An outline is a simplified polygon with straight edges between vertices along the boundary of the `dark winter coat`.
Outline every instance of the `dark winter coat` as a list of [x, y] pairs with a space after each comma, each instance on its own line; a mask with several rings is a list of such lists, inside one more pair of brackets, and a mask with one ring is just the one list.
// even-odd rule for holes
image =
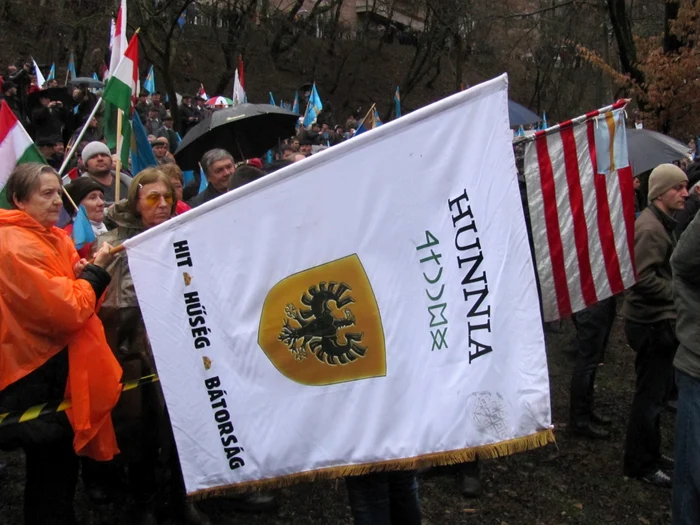
[[674, 366], [683, 372], [696, 378], [700, 379], [700, 321], [698, 317], [700, 310], [700, 215], [698, 213], [684, 232], [671, 259], [675, 300], [678, 314], [676, 328], [676, 332], [680, 345], [675, 357]]
[[622, 315], [625, 319], [642, 324], [649, 324], [668, 319], [676, 319], [676, 312], [674, 302], [670, 261], [676, 242], [674, 230], [678, 223], [651, 203], [640, 215], [635, 224], [635, 259], [637, 275], [637, 283], [626, 292]]

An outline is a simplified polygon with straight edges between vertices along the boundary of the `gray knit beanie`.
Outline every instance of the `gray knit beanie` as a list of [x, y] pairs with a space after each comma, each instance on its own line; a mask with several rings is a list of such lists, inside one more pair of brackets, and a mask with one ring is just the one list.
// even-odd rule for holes
[[678, 184], [688, 181], [688, 177], [682, 169], [675, 165], [666, 163], [658, 166], [650, 173], [649, 181], [648, 200], [650, 202]]
[[111, 153], [108, 147], [103, 143], [98, 141], [94, 141], [89, 143], [83, 148], [81, 156], [84, 164], [87, 164], [88, 160], [100, 153], [104, 154], [111, 157]]

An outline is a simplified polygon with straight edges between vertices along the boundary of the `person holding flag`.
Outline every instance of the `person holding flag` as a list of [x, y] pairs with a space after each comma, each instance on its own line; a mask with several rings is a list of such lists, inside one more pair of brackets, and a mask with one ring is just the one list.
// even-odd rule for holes
[[[170, 479], [171, 498], [178, 516], [183, 522], [194, 525], [211, 525], [209, 519], [191, 502], [186, 499], [184, 484], [167, 411], [160, 386], [156, 383], [149, 387], [129, 391], [113, 414], [124, 458], [129, 465], [130, 482], [140, 523], [159, 523], [156, 515], [157, 497], [162, 488], [157, 471], [159, 467], [164, 466]], [[106, 269], [114, 280], [106, 294], [98, 315], [104, 324], [108, 339], [124, 370], [124, 381], [135, 380], [156, 372], [150, 343], [136, 295], [125, 251], [121, 252]], [[104, 245], [120, 245], [128, 239], [167, 221], [175, 214], [176, 204], [175, 191], [168, 176], [155, 166], [141, 171], [135, 178], [129, 190], [127, 199], [116, 204], [107, 210], [107, 219], [114, 228], [97, 239], [97, 249]]]
[[26, 459], [26, 484], [24, 494], [24, 524], [77, 524], [73, 503], [79, 468], [78, 454], [102, 461], [110, 461], [119, 451], [110, 415], [120, 396], [122, 371], [107, 343], [102, 324], [95, 314], [99, 300], [110, 282], [110, 277], [104, 268], [112, 262], [111, 245], [105, 244], [96, 253], [92, 264], [80, 258], [67, 234], [56, 226], [62, 209], [60, 177], [51, 167], [37, 163], [23, 163], [12, 170], [5, 189], [11, 210], [0, 210], [0, 249], [3, 255], [0, 265], [0, 354], [4, 362], [0, 372], [0, 413], [23, 413], [33, 406], [66, 397], [71, 400], [72, 406], [66, 412], [54, 412], [21, 424], [5, 426], [0, 432], [0, 446], [5, 449], [23, 448]]

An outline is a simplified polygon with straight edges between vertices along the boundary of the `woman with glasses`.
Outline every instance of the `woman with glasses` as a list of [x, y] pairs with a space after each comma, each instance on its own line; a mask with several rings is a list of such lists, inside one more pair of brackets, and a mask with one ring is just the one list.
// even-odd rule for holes
[[[156, 509], [160, 503], [155, 496], [166, 492], [174, 496], [171, 507], [181, 520], [195, 524], [208, 524], [209, 520], [190, 503], [186, 502], [184, 488], [170, 425], [159, 384], [153, 383], [124, 393], [113, 414], [122, 455], [121, 459], [128, 467], [130, 484], [137, 505], [138, 523], [157, 524]], [[156, 373], [156, 367], [129, 269], [126, 251], [121, 251], [106, 269], [112, 277], [112, 284], [108, 290], [99, 315], [105, 327], [108, 342], [124, 370], [123, 381], [127, 382]], [[175, 215], [175, 190], [167, 175], [158, 168], [148, 168], [139, 173], [133, 180], [126, 200], [115, 204], [106, 211], [105, 222], [110, 230], [99, 237], [96, 244], [98, 249], [105, 242], [115, 247], [144, 231], [163, 223]], [[170, 486], [168, 491], [158, 484], [169, 477]], [[158, 467], [165, 467], [165, 476], [157, 475]]]

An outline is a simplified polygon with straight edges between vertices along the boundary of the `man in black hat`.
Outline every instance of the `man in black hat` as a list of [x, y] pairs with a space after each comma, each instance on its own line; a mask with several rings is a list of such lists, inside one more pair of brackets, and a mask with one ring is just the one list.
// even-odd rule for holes
[[148, 111], [150, 104], [148, 100], [149, 92], [145, 90], [140, 92], [138, 101], [136, 104], [135, 108], [140, 118], [142, 123], [146, 122], [148, 118]]
[[206, 118], [207, 114], [207, 109], [205, 104], [206, 100], [201, 96], [197, 94], [196, 101], [196, 106], [194, 109], [195, 115], [199, 121], [196, 122], [200, 122]]
[[22, 110], [22, 105], [17, 95], [18, 91], [17, 85], [13, 81], [5, 80], [2, 85], [2, 89], [3, 99], [8, 105], [18, 119], [24, 124], [26, 124], [24, 112]]
[[52, 101], [50, 96], [46, 92], [42, 92], [39, 97], [40, 106], [33, 110], [31, 117], [32, 122], [35, 126], [36, 140], [59, 137], [62, 136], [64, 126], [68, 118], [68, 114], [61, 101]]
[[58, 145], [59, 143], [63, 145], [58, 137], [44, 137], [37, 140], [37, 145], [42, 155], [46, 160], [48, 164], [58, 171], [60, 168], [63, 161], [63, 154], [59, 152]]
[[173, 118], [169, 111], [167, 112], [163, 121], [163, 126], [159, 130], [156, 136], [159, 138], [163, 138], [167, 139], [169, 145], [169, 149], [170, 153], [174, 154], [179, 144], [178, 134], [173, 128]]
[[152, 108], [153, 106], [158, 112], [158, 118], [162, 121], [165, 116], [167, 110], [165, 106], [161, 101], [161, 92], [157, 91], [151, 95]]
[[169, 144], [167, 138], [161, 137], [156, 139], [151, 142], [151, 146], [155, 157], [159, 165], [173, 162], [172, 158], [168, 157]]
[[145, 127], [148, 134], [151, 135], [157, 136], [158, 132], [162, 126], [163, 123], [159, 116], [159, 111], [157, 107], [151, 106], [148, 111], [148, 117], [145, 123]]
[[[185, 136], [187, 132], [199, 122], [199, 120], [192, 105], [192, 97], [189, 95], [183, 95], [182, 99], [182, 103], [179, 107], [179, 129], [183, 137]], [[171, 139], [171, 145], [174, 143]]]

